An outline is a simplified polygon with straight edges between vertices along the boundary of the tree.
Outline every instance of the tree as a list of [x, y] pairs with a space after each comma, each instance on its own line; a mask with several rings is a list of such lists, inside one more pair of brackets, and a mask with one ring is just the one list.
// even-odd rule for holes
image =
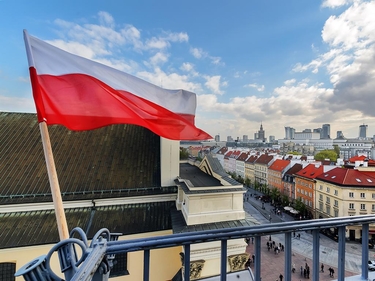
[[189, 153], [188, 155], [188, 150], [186, 148], [180, 147], [180, 160], [183, 160], [188, 159]]
[[315, 160], [321, 161], [327, 159], [328, 159], [333, 162], [336, 162], [337, 160], [337, 152], [336, 154], [335, 150], [323, 150], [315, 155]]
[[251, 181], [247, 176], [245, 180], [245, 185], [248, 186], [250, 186], [251, 185]]
[[340, 149], [338, 145], [334, 145], [334, 151], [336, 152], [338, 159], [340, 156]]
[[278, 201], [279, 201], [280, 193], [279, 189], [275, 188], [274, 187], [271, 191], [271, 198], [275, 201], [273, 202]]
[[295, 205], [294, 208], [300, 212], [302, 214], [304, 213], [306, 209], [306, 205], [302, 202], [301, 198], [297, 198], [295, 201]]

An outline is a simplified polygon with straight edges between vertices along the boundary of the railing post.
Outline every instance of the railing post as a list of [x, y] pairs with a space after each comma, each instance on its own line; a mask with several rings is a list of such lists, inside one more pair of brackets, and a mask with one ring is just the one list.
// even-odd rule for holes
[[368, 247], [369, 235], [369, 224], [363, 224], [362, 227], [362, 264], [361, 268], [362, 274], [362, 279], [368, 280], [368, 269], [369, 251]]
[[227, 273], [227, 240], [221, 240], [221, 271], [220, 280], [222, 281], [226, 281]]
[[319, 281], [320, 257], [320, 236], [319, 229], [315, 229], [312, 231], [313, 235], [313, 259], [312, 270], [313, 280], [311, 281]]
[[184, 281], [189, 281], [190, 279], [190, 244], [186, 244], [184, 247]]
[[289, 281], [291, 280], [292, 266], [291, 262], [292, 252], [291, 233], [292, 232], [286, 232], [285, 235], [285, 240], [284, 245], [285, 243], [284, 252], [285, 258], [284, 273], [284, 277], [285, 281]]
[[255, 260], [253, 261], [254, 265], [255, 277], [255, 281], [261, 281], [261, 236], [255, 236], [255, 247], [254, 245], [255, 251]]
[[150, 268], [149, 270], [150, 264], [150, 251], [151, 250], [147, 249], [145, 250], [144, 251], [144, 263], [143, 276], [143, 280], [145, 281], [149, 281], [149, 274]]
[[342, 226], [338, 227], [338, 274], [338, 281], [344, 281], [345, 279], [345, 239], [346, 239], [345, 235], [345, 231], [346, 227], [345, 226]]

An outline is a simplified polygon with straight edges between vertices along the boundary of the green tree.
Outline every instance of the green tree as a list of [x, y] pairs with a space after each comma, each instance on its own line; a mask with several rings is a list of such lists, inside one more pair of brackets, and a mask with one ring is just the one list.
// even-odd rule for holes
[[306, 209], [306, 205], [302, 202], [301, 198], [297, 198], [295, 201], [295, 205], [294, 208], [302, 214], [304, 213]]
[[288, 206], [289, 204], [289, 197], [287, 195], [283, 194], [281, 197], [282, 202], [284, 206]]
[[275, 188], [273, 188], [270, 193], [271, 193], [270, 195], [272, 199], [273, 200], [275, 201], [273, 202], [279, 201], [280, 196], [280, 192], [279, 189]]
[[188, 159], [189, 156], [188, 151], [186, 148], [181, 147], [180, 150], [180, 160], [184, 160]]
[[338, 145], [334, 145], [334, 151], [336, 152], [338, 159], [340, 156], [340, 149]]
[[319, 161], [323, 160], [328, 159], [333, 162], [336, 162], [337, 160], [337, 152], [336, 154], [335, 150], [323, 150], [315, 155], [314, 159]]
[[246, 177], [245, 181], [245, 185], [248, 186], [252, 185], [251, 184], [251, 180], [250, 179]]

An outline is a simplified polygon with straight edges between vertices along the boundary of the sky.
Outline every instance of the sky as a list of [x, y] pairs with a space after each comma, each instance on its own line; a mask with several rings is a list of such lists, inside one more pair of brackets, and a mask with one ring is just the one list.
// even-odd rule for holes
[[375, 136], [375, 1], [355, 0], [299, 0], [279, 1], [275, 0], [253, 1], [244, 0], [232, 1], [195, 1], [149, 0], [127, 1], [112, 0], [52, 1], [0, 0], [0, 111], [21, 112], [36, 112], [31, 90], [23, 33], [24, 28], [30, 34], [67, 51], [108, 65], [168, 89], [184, 89], [197, 93], [196, 125], [212, 136], [219, 135], [222, 141], [229, 136], [241, 138], [247, 134], [251, 140], [262, 124], [268, 138], [272, 134], [277, 140], [285, 137], [285, 126], [293, 127], [297, 131], [318, 128], [327, 123], [331, 125], [331, 137], [335, 138], [339, 130], [348, 138], [359, 137], [359, 125], [368, 124], [367, 136]]

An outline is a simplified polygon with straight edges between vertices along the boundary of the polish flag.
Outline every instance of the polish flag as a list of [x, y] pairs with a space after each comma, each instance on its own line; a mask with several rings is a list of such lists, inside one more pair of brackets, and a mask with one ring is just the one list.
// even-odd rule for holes
[[64, 51], [32, 36], [24, 30], [24, 36], [28, 60], [33, 93], [39, 122], [45, 122], [49, 125], [59, 124], [75, 131], [90, 130], [113, 124], [133, 124], [147, 128], [159, 136], [173, 140], [200, 140], [213, 139], [210, 135], [195, 126], [196, 94], [183, 90], [167, 90], [131, 75], [107, 66]]

